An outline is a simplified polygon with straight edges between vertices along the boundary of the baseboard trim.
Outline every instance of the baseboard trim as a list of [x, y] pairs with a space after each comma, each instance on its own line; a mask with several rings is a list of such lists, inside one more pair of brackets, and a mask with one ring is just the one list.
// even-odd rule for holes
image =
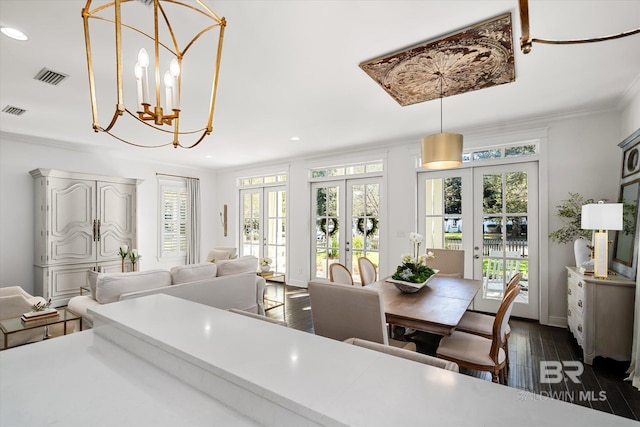
[[568, 324], [567, 319], [568, 318], [564, 317], [549, 316], [548, 319], [548, 326], [552, 326], [557, 327], [566, 328]]

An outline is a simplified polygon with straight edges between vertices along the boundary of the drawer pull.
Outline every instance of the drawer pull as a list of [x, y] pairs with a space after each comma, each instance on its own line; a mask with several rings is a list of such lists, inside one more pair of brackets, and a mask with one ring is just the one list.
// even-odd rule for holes
[[582, 288], [583, 286], [583, 285], [582, 281], [579, 281], [578, 283], [578, 287]]
[[572, 293], [572, 292], [571, 288], [568, 288], [568, 295], [571, 295]]
[[579, 308], [580, 307], [584, 307], [583, 306], [582, 300], [578, 300], [577, 304]]

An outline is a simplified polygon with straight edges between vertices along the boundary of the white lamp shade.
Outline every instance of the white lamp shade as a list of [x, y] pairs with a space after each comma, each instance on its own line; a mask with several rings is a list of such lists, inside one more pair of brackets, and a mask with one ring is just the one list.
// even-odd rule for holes
[[610, 204], [601, 203], [597, 204], [588, 204], [582, 206], [581, 225], [581, 229], [592, 230], [622, 230], [623, 226], [623, 203], [608, 203]]

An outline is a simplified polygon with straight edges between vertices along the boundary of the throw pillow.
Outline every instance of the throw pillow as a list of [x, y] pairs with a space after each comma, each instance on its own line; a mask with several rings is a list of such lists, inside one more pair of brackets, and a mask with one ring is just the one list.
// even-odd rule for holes
[[91, 298], [96, 299], [96, 284], [97, 278], [99, 273], [95, 271], [91, 270], [87, 270], [87, 283], [90, 289]]
[[171, 274], [174, 285], [182, 283], [185, 283], [197, 281], [208, 278], [216, 277], [217, 268], [217, 264], [213, 263], [204, 263], [200, 264], [192, 264], [173, 267], [171, 270]]
[[229, 253], [228, 251], [214, 249], [209, 252], [208, 258], [209, 262], [216, 262], [220, 260], [227, 260], [230, 258]]
[[218, 267], [217, 276], [222, 276], [236, 274], [247, 273], [251, 273], [256, 274], [258, 267], [258, 259], [253, 256], [245, 256], [240, 258], [229, 260], [220, 261], [216, 263]]

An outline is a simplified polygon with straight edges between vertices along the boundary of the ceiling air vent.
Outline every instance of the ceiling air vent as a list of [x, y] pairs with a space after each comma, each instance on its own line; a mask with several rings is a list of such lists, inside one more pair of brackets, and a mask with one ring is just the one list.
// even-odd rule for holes
[[2, 112], [14, 115], [19, 116], [26, 112], [26, 110], [14, 106], [6, 105], [2, 110]]
[[67, 78], [69, 76], [64, 74], [53, 71], [44, 68], [33, 78], [35, 79], [48, 84], [57, 85]]

